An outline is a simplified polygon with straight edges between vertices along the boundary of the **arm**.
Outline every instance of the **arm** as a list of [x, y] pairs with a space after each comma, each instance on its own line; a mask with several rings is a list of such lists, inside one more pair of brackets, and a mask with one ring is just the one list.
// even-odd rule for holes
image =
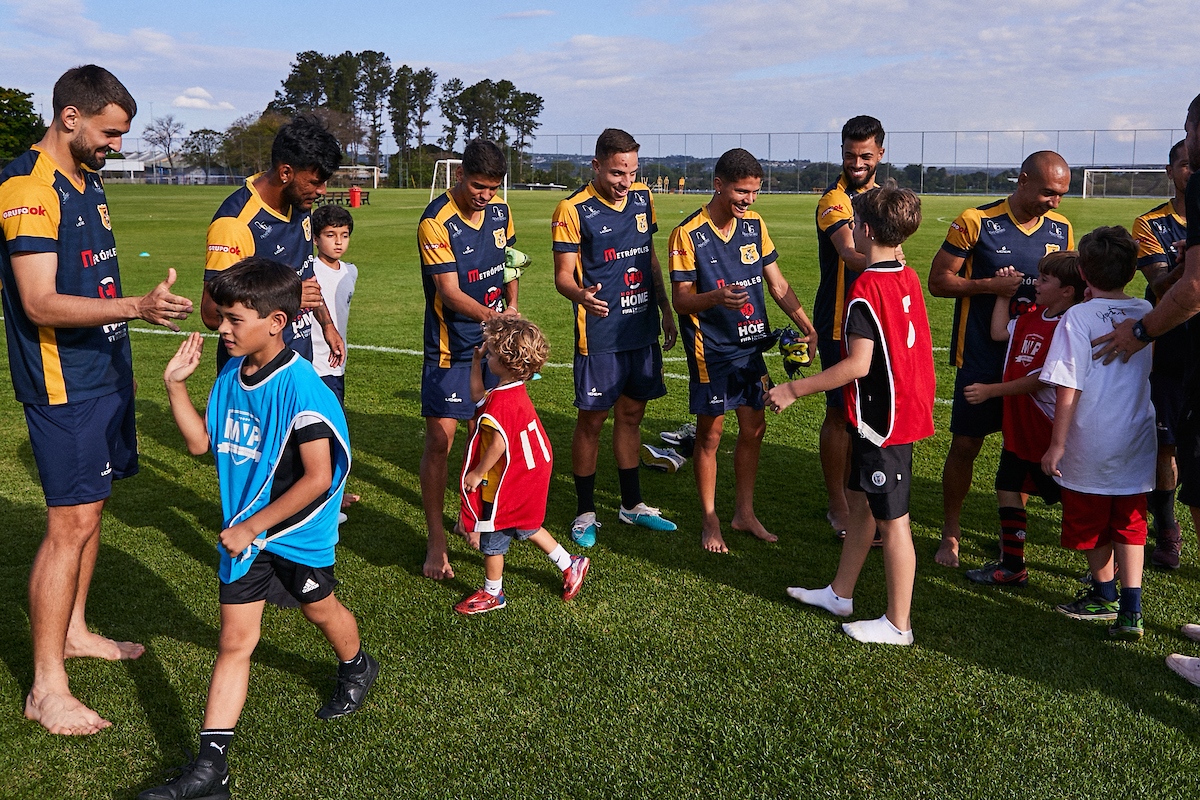
[[847, 357], [828, 369], [809, 377], [778, 385], [765, 394], [767, 404], [775, 413], [779, 413], [801, 397], [820, 392], [830, 391], [841, 387], [868, 374], [872, 359], [874, 343], [871, 339], [851, 334], [847, 337], [848, 353]]
[[207, 281], [203, 284], [200, 313], [203, 324], [210, 330], [216, 331], [220, 324], [220, 319], [215, 302], [212, 298], [208, 288]]
[[317, 322], [321, 327], [322, 334], [329, 348], [329, 366], [336, 367], [343, 363], [345, 359], [345, 344], [334, 322], [323, 297], [319, 283], [315, 277], [303, 282], [302, 299], [302, 307], [310, 307], [314, 309], [314, 316]]
[[748, 299], [748, 293], [740, 285], [728, 284], [718, 289], [703, 293], [696, 293], [694, 282], [672, 281], [672, 303], [679, 314], [688, 315], [697, 314], [718, 306], [734, 309], [740, 309]]
[[201, 334], [193, 332], [183, 341], [175, 355], [169, 362], [164, 372], [164, 380], [173, 416], [191, 455], [202, 455], [209, 450], [209, 438], [204, 421], [196, 410], [186, 388], [186, 379], [190, 377], [201, 360], [203, 341]]
[[1065, 451], [1066, 438], [1077, 406], [1080, 390], [1062, 386], [1057, 386], [1055, 414], [1050, 445], [1042, 460], [1043, 471], [1048, 475], [1062, 477], [1058, 466]]
[[[1159, 303], [1140, 320], [1151, 337], [1158, 337], [1195, 315], [1200, 309], [1200, 246], [1191, 246], [1184, 250], [1183, 273], [1161, 298]], [[1127, 319], [1114, 327], [1113, 332], [1097, 338], [1091, 342], [1093, 347], [1100, 347], [1093, 354], [1094, 359], [1102, 359], [1106, 365], [1119, 356], [1125, 362], [1149, 343], [1137, 340], [1132, 331], [1135, 321]]]
[[506, 313], [510, 313], [514, 314], [518, 313], [519, 278], [505, 283], [503, 287], [503, 294]]
[[488, 446], [481, 455], [478, 463], [474, 469], [466, 473], [463, 478], [464, 489], [469, 492], [474, 491], [482, 483], [489, 472], [506, 452], [503, 437], [497, 434], [492, 436]]
[[779, 268], [776, 261], [763, 267], [763, 274], [769, 292], [776, 303], [789, 317], [795, 324], [810, 348], [815, 348], [817, 341], [817, 335], [815, 329], [786, 279]]
[[139, 319], [177, 331], [179, 327], [172, 320], [185, 320], [193, 309], [191, 301], [170, 291], [176, 279], [175, 269], [169, 269], [167, 278], [146, 295], [107, 299], [58, 294], [57, 286], [58, 255], [52, 252], [20, 253], [13, 255], [11, 261], [13, 273], [25, 312], [32, 323], [40, 327], [69, 328], [93, 327]]
[[602, 284], [581, 288], [575, 280], [575, 270], [579, 257], [578, 252], [562, 252], [554, 251], [555, 288], [562, 296], [583, 307], [588, 314], [599, 317], [606, 317], [608, 313], [608, 304], [595, 296], [601, 288]]
[[979, 404], [996, 397], [1002, 397], [1031, 394], [1037, 391], [1044, 386], [1038, 374], [1024, 376], [1010, 381], [989, 384], [981, 383], [970, 384], [964, 388], [964, 396], [971, 405]]
[[955, 255], [941, 248], [933, 259], [928, 282], [928, 287], [931, 294], [937, 297], [967, 297], [983, 294], [990, 294], [1011, 296], [1020, 286], [1023, 279], [1021, 274], [981, 278], [965, 278], [959, 275], [965, 263], [965, 258]]
[[861, 272], [869, 266], [866, 255], [857, 252], [854, 248], [851, 225], [843, 224], [830, 234], [830, 240], [837, 252], [839, 257], [846, 267], [856, 272]]
[[457, 313], [477, 321], [483, 322], [498, 315], [496, 311], [476, 301], [460, 289], [457, 272], [437, 273], [431, 276], [438, 294], [446, 307]]
[[329, 440], [322, 438], [301, 443], [299, 448], [304, 474], [281, 496], [247, 519], [222, 531], [219, 536], [219, 541], [230, 554], [241, 553], [262, 533], [299, 512], [328, 491], [332, 484], [333, 471]]
[[664, 336], [663, 345], [663, 351], [670, 351], [676, 343], [678, 333], [670, 300], [665, 288], [661, 265], [651, 239], [651, 272], [653, 283], [658, 297], [661, 317], [661, 324]]
[[472, 402], [478, 404], [486, 394], [486, 390], [482, 375], [482, 362], [486, 350], [485, 346], [479, 346], [474, 348], [473, 358], [470, 371], [470, 391]]

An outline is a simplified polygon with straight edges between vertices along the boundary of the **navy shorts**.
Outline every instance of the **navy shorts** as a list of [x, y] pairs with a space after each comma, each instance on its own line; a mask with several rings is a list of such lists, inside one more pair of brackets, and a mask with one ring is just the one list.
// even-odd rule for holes
[[[820, 358], [822, 371], [828, 369], [842, 360], [841, 341], [822, 337], [818, 339], [818, 351]], [[827, 408], [844, 409], [844, 395], [843, 388], [839, 387], [825, 392]]]
[[110, 496], [112, 481], [132, 476], [138, 472], [138, 462], [133, 385], [107, 395], [61, 405], [24, 405], [33, 453], [43, 488], [47, 506], [64, 506], [81, 505], [106, 499]]
[[755, 352], [729, 362], [708, 365], [708, 383], [701, 382], [696, 370], [689, 360], [689, 409], [692, 414], [715, 417], [744, 406], [761, 411], [765, 405], [764, 393], [774, 386], [761, 353]]
[[1178, 471], [1178, 490], [1177, 499], [1182, 503], [1193, 508], [1200, 507], [1200, 398], [1187, 400], [1177, 420], [1175, 458]]
[[246, 574], [231, 583], [220, 583], [219, 602], [226, 605], [246, 604], [265, 600], [279, 607], [292, 608], [319, 601], [332, 594], [338, 583], [334, 575], [334, 568], [332, 564], [326, 567], [312, 567], [300, 564], [267, 551], [261, 551], [255, 557]]
[[583, 356], [576, 353], [574, 360], [575, 406], [584, 411], [606, 411], [612, 408], [621, 395], [642, 403], [666, 395], [661, 348], [657, 342], [641, 348], [617, 352]]
[[345, 401], [345, 377], [343, 373], [342, 375], [320, 375], [322, 382], [331, 389], [337, 398], [340, 404], [344, 409]]
[[[469, 420], [475, 416], [476, 407], [471, 398], [470, 385], [471, 362], [453, 362], [449, 368], [444, 368], [435, 363], [426, 361], [423, 368], [421, 392], [421, 416], [425, 418], [442, 418]], [[482, 365], [485, 389], [492, 389], [498, 384], [498, 379], [489, 372], [485, 364]]]
[[913, 448], [911, 443], [881, 447], [875, 445], [864, 438], [849, 425], [851, 440], [851, 467], [847, 489], [865, 493], [873, 517], [878, 520], [888, 520], [897, 519], [909, 513], [912, 457]]
[[1150, 372], [1151, 399], [1155, 410], [1157, 439], [1159, 446], [1176, 444], [1176, 431], [1186, 397], [1183, 375]]
[[480, 533], [480, 552], [486, 556], [504, 555], [508, 553], [511, 543], [514, 539], [520, 541], [526, 540], [538, 532], [541, 528], [525, 530], [514, 528], [509, 528], [500, 530]]
[[965, 387], [975, 383], [999, 383], [1003, 375], [978, 373], [958, 368], [955, 381], [950, 428], [952, 434], [976, 438], [982, 438], [1001, 430], [1003, 415], [1003, 399], [999, 397], [993, 398], [977, 405], [969, 404], [963, 393]]
[[1024, 460], [1009, 450], [1002, 450], [995, 482], [995, 490], [1006, 491], [1039, 496], [1048, 504], [1058, 503], [1061, 499], [1061, 486], [1050, 476], [1043, 471], [1041, 464]]

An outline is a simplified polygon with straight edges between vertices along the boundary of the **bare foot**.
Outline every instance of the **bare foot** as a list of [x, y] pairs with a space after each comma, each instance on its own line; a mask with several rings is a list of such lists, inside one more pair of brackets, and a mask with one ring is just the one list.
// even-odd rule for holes
[[341, 506], [344, 509], [355, 503], [359, 502], [361, 499], [360, 495], [356, 494], [344, 493]]
[[935, 562], [943, 566], [953, 568], [959, 567], [959, 538], [947, 535], [943, 535], [939, 548], [935, 556]]
[[113, 725], [71, 695], [46, 694], [36, 701], [32, 692], [27, 697], [25, 712], [26, 718], [38, 722], [52, 734], [80, 736], [94, 734]]
[[145, 651], [145, 647], [139, 643], [129, 642], [119, 642], [88, 631], [77, 633], [69, 631], [65, 644], [64, 653], [65, 658], [93, 657], [111, 661], [138, 659]]
[[743, 532], [747, 532], [752, 534], [759, 539], [771, 543], [776, 542], [779, 537], [767, 531], [756, 516], [752, 516], [748, 521], [744, 521], [739, 517], [736, 514], [731, 524], [732, 530]]
[[427, 557], [423, 566], [423, 573], [425, 577], [437, 580], [451, 579], [454, 578], [454, 572], [450, 564], [447, 552], [443, 550], [438, 552], [432, 551], [427, 552]]
[[728, 553], [729, 550], [721, 534], [719, 523], [712, 526], [705, 525], [702, 531], [702, 545], [705, 550], [716, 553]]

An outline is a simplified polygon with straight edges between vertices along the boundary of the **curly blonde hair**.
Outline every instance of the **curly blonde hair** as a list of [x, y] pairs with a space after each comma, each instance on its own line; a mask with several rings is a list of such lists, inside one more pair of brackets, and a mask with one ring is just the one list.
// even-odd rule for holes
[[549, 344], [541, 330], [532, 322], [518, 315], [502, 315], [491, 318], [483, 324], [483, 340], [488, 352], [496, 355], [504, 368], [523, 381], [528, 380], [545, 365], [549, 352]]

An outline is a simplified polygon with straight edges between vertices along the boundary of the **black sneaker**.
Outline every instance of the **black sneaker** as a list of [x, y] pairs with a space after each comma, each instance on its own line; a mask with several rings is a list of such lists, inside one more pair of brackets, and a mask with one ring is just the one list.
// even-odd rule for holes
[[339, 667], [338, 684], [330, 701], [316, 712], [317, 717], [324, 720], [336, 719], [352, 713], [360, 708], [379, 673], [379, 663], [363, 650], [366, 666], [362, 671], [344, 675]]
[[205, 759], [196, 759], [182, 768], [180, 775], [161, 786], [145, 790], [138, 795], [138, 800], [226, 800], [231, 797], [231, 781], [228, 768], [219, 771], [212, 761]]
[[1141, 612], [1120, 612], [1113, 625], [1109, 626], [1108, 633], [1110, 637], [1131, 641], [1140, 640], [1144, 634], [1144, 622]]
[[1027, 569], [1022, 569], [1016, 572], [1003, 566], [1002, 562], [994, 561], [986, 564], [979, 568], [966, 571], [965, 576], [971, 581], [982, 585], [1022, 587], [1026, 586], [1028, 581]]
[[1117, 620], [1118, 602], [1105, 600], [1090, 589], [1085, 589], [1078, 594], [1074, 601], [1056, 606], [1058, 611], [1073, 619], [1108, 621]]

